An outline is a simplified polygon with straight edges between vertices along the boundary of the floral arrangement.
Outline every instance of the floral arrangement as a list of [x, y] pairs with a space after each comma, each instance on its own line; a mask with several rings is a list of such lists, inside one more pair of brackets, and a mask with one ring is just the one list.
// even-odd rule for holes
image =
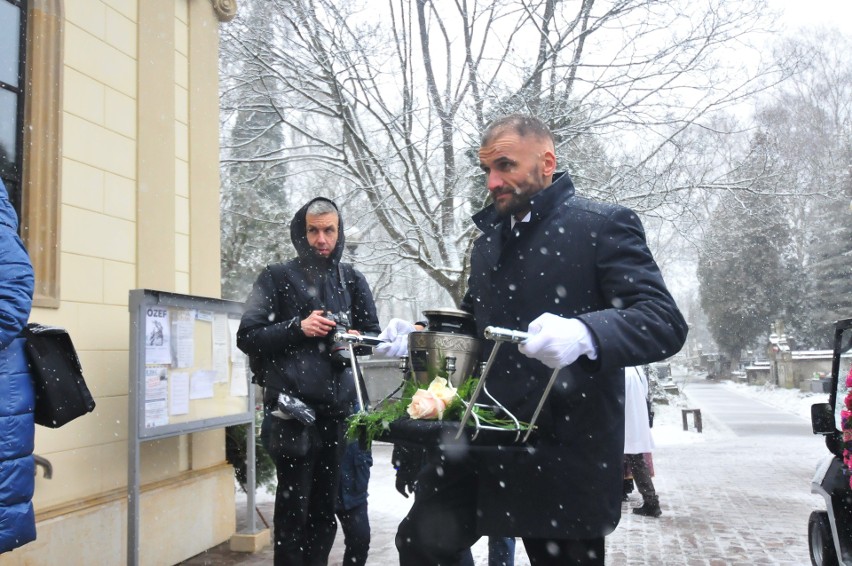
[[[843, 460], [844, 464], [848, 470], [852, 470], [852, 444], [852, 367], [846, 377], [846, 382], [847, 393], [844, 402], [844, 409], [841, 410], [841, 417], [842, 439], [844, 447], [843, 454]], [[852, 477], [850, 477], [850, 488], [852, 488]]]
[[411, 399], [406, 411], [412, 419], [434, 419], [443, 420], [443, 416], [446, 409], [456, 401], [457, 397], [457, 388], [454, 388], [444, 377], [436, 377], [428, 386], [426, 389], [417, 389]]
[[[457, 388], [452, 386], [445, 377], [436, 377], [427, 385], [407, 380], [404, 384], [400, 400], [388, 402], [370, 412], [362, 411], [348, 417], [347, 439], [365, 439], [368, 447], [374, 439], [387, 432], [392, 422], [406, 417], [415, 420], [460, 421], [466, 409], [465, 401], [469, 400], [479, 381], [477, 378], [468, 378]], [[515, 426], [514, 420], [497, 418], [493, 410], [476, 405], [473, 409], [480, 421], [492, 426], [509, 429]], [[473, 418], [467, 424], [473, 426]]]

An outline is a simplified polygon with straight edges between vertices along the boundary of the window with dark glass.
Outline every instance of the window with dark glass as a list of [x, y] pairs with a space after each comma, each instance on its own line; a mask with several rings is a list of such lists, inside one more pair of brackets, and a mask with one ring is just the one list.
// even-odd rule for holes
[[24, 38], [26, 9], [23, 0], [0, 0], [0, 176], [6, 186], [13, 204], [20, 218], [21, 211], [22, 137], [23, 133], [24, 79], [23, 81], [25, 47]]

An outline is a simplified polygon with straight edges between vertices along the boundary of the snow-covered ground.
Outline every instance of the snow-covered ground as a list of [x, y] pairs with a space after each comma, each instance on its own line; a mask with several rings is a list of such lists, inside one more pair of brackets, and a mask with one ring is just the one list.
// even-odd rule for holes
[[782, 388], [769, 384], [758, 386], [751, 386], [744, 384], [726, 381], [721, 384], [732, 389], [738, 393], [753, 398], [789, 413], [797, 415], [805, 419], [810, 420], [811, 405], [817, 403], [828, 402], [829, 393], [814, 393]]
[[[656, 446], [662, 446], [704, 442], [716, 439], [725, 432], [706, 426], [703, 435], [697, 435], [692, 431], [683, 431], [681, 409], [688, 408], [689, 384], [679, 383], [682, 395], [671, 397], [670, 404], [655, 404], [655, 425], [652, 431]], [[746, 396], [786, 412], [810, 421], [811, 404], [828, 402], [828, 394], [805, 392], [794, 389], [779, 388], [771, 384], [755, 386], [723, 380], [719, 385], [730, 389], [740, 395]]]

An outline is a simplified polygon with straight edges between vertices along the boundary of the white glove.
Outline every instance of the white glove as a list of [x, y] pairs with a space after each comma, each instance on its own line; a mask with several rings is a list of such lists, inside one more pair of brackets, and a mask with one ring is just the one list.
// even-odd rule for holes
[[519, 346], [519, 351], [530, 358], [536, 359], [553, 369], [561, 368], [572, 364], [580, 357], [585, 355], [590, 359], [597, 359], [597, 354], [591, 333], [584, 323], [575, 318], [568, 319], [560, 317], [550, 313], [544, 313], [529, 324], [528, 333], [534, 334]]
[[375, 353], [387, 357], [402, 357], [408, 355], [408, 334], [415, 330], [414, 324], [404, 320], [395, 318], [390, 320], [385, 329], [377, 337], [385, 342], [373, 348]]

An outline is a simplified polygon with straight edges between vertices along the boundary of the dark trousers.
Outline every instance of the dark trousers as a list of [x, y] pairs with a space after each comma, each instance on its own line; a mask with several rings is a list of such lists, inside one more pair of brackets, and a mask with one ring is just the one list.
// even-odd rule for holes
[[307, 427], [292, 419], [286, 421], [267, 413], [261, 427], [261, 440], [276, 466], [277, 482], [274, 515], [274, 566], [317, 566], [326, 564], [334, 541], [337, 526], [334, 514], [343, 444], [344, 423], [340, 420], [318, 418], [314, 425]]
[[367, 560], [370, 546], [371, 536], [368, 509], [368, 490], [372, 460], [371, 452], [360, 448], [358, 442], [348, 442], [341, 461], [340, 483], [336, 507], [336, 515], [344, 533], [344, 547], [343, 566], [364, 566]]
[[[516, 543], [515, 538], [510, 537], [488, 536], [488, 566], [514, 566], [514, 559]], [[461, 566], [474, 566], [472, 554], [469, 549], [462, 559]]]
[[[400, 524], [396, 538], [396, 545], [399, 552], [400, 566], [463, 566], [470, 555], [469, 548], [480, 538], [476, 533], [476, 474], [465, 464], [452, 464], [444, 462], [437, 471], [434, 462], [427, 465], [419, 476], [415, 499], [410, 511]], [[582, 540], [525, 538], [523, 542], [532, 566], [604, 565], [604, 537]]]
[[364, 566], [367, 560], [371, 538], [367, 501], [352, 509], [336, 512], [344, 534], [344, 549], [343, 566]]
[[488, 544], [488, 566], [514, 566], [514, 559], [516, 543], [515, 539], [511, 537], [498, 537], [489, 537]]
[[648, 467], [643, 454], [624, 454], [625, 462], [630, 466], [635, 484], [644, 501], [653, 501], [657, 498], [650, 471]]

